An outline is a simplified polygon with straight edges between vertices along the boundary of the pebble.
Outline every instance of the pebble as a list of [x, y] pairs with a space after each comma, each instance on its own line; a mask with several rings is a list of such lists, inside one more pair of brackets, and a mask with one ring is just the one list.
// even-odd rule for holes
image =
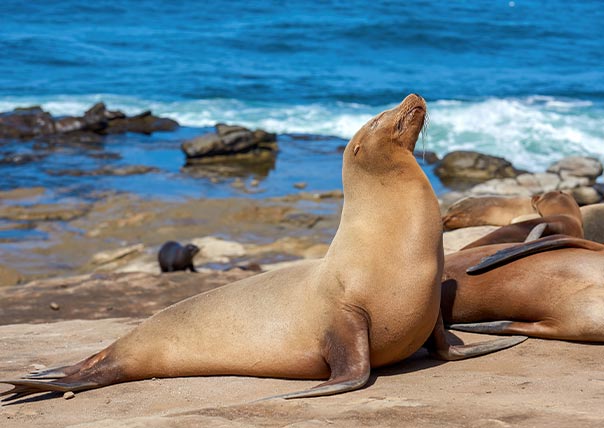
[[60, 308], [59, 304], [55, 302], [51, 302], [49, 306], [51, 309], [56, 311], [60, 309]]
[[67, 400], [74, 398], [75, 396], [74, 392], [70, 391], [68, 391], [63, 394], [63, 398]]

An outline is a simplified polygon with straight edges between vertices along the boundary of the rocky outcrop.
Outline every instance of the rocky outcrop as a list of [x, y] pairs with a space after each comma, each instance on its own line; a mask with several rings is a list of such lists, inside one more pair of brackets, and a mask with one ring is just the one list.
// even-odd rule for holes
[[523, 172], [518, 170], [508, 161], [502, 158], [471, 151], [453, 151], [445, 156], [440, 162], [435, 171], [436, 175], [444, 181], [450, 180], [483, 181], [496, 178], [506, 178], [515, 177]]
[[591, 157], [569, 156], [549, 166], [547, 172], [558, 174], [562, 179], [575, 178], [581, 178], [587, 181], [586, 185], [593, 185], [597, 177], [603, 174], [603, 165], [598, 159]]
[[60, 142], [63, 138], [71, 142], [91, 140], [96, 142], [100, 135], [130, 132], [149, 134], [158, 131], [172, 131], [179, 126], [176, 121], [155, 116], [149, 111], [130, 117], [126, 116], [122, 111], [108, 111], [104, 103], [97, 103], [81, 116], [72, 116], [55, 118], [38, 106], [26, 108], [18, 108], [10, 112], [0, 113], [0, 139], [24, 139], [41, 138], [45, 140], [50, 137], [50, 142]]
[[205, 134], [182, 144], [182, 149], [186, 156], [186, 164], [190, 165], [221, 162], [229, 160], [259, 160], [274, 159], [278, 149], [276, 135], [262, 130], [252, 131], [244, 127], [221, 124], [217, 124], [214, 132]]

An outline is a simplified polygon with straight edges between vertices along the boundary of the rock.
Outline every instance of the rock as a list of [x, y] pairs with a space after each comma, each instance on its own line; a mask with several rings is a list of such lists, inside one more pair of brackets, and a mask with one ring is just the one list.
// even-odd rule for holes
[[199, 256], [214, 262], [227, 262], [229, 258], [241, 257], [245, 255], [246, 253], [244, 246], [237, 242], [229, 241], [209, 236], [207, 237], [194, 239], [190, 242], [200, 248]]
[[144, 248], [144, 244], [137, 244], [112, 250], [104, 251], [97, 253], [91, 258], [90, 263], [92, 265], [103, 265], [117, 260], [122, 259], [133, 254], [142, 252]]
[[22, 275], [17, 271], [9, 267], [0, 264], [0, 286], [10, 286], [15, 285], [20, 283], [23, 279]]
[[443, 180], [457, 180], [484, 181], [495, 178], [509, 178], [518, 176], [522, 171], [515, 169], [510, 162], [502, 158], [471, 151], [454, 151], [445, 156], [435, 170], [436, 175]]
[[67, 400], [74, 398], [75, 396], [74, 392], [70, 391], [68, 391], [64, 393], [63, 396], [64, 399]]
[[445, 254], [456, 252], [468, 244], [499, 228], [496, 226], [477, 226], [473, 227], [468, 227], [454, 230], [443, 233], [443, 245]]
[[21, 165], [42, 160], [48, 156], [45, 154], [40, 154], [18, 153], [12, 153], [0, 157], [0, 164], [17, 165]]
[[126, 165], [128, 166], [117, 167], [107, 166], [93, 170], [80, 170], [76, 169], [60, 170], [49, 170], [46, 172], [50, 175], [59, 176], [96, 176], [105, 175], [122, 176], [146, 174], [153, 172], [159, 172], [158, 168], [141, 165]]
[[5, 218], [15, 220], [48, 221], [69, 221], [84, 215], [89, 211], [89, 207], [80, 205], [72, 206], [56, 203], [58, 204], [41, 204], [26, 206], [15, 205], [5, 206], [0, 206], [0, 218]]
[[580, 208], [582, 214], [585, 238], [594, 241], [601, 243], [604, 243], [604, 203], [597, 203], [599, 204], [585, 205]]
[[307, 187], [307, 183], [305, 182], [298, 182], [293, 184], [293, 187], [297, 189], [305, 189]]
[[179, 123], [171, 119], [154, 116], [149, 110], [138, 115], [130, 117], [118, 117], [108, 121], [108, 125], [103, 131], [104, 133], [111, 134], [131, 132], [137, 133], [150, 134], [159, 131], [172, 131], [179, 127]]
[[569, 156], [549, 166], [546, 172], [556, 173], [560, 175], [563, 179], [569, 176], [580, 177], [585, 177], [589, 179], [589, 184], [593, 184], [596, 178], [602, 174], [603, 170], [603, 165], [597, 158], [577, 156]]
[[490, 195], [513, 196], [525, 196], [529, 197], [533, 195], [533, 192], [519, 184], [514, 178], [506, 178], [502, 179], [493, 179], [477, 185], [470, 189], [470, 193], [477, 195]]
[[50, 114], [44, 111], [38, 106], [26, 108], [18, 108], [10, 112], [0, 113], [0, 138], [25, 139], [43, 135], [49, 135], [56, 132], [54, 120]]
[[414, 151], [414, 156], [419, 160], [428, 165], [430, 165], [438, 162], [440, 159], [436, 153], [432, 151]]
[[559, 184], [558, 187], [559, 190], [565, 190], [572, 189], [577, 187], [581, 187], [588, 186], [591, 180], [587, 177], [578, 177], [574, 176], [566, 175]]
[[276, 135], [260, 130], [252, 131], [246, 128], [239, 126], [231, 126], [223, 124], [216, 124], [216, 133], [209, 133], [183, 143], [181, 147], [187, 157], [187, 164], [203, 163], [210, 162], [221, 162], [225, 160], [224, 157], [238, 154], [240, 155], [244, 154], [248, 157], [255, 157], [262, 158], [267, 156], [273, 157], [277, 150]]
[[583, 186], [584, 187], [580, 187], [571, 189], [571, 193], [579, 205], [588, 205], [597, 203], [602, 200], [602, 196], [600, 194], [595, 188]]
[[517, 183], [528, 190], [533, 194], [536, 194], [544, 192], [542, 186], [540, 182], [534, 174], [526, 173], [517, 176], [516, 179]]
[[49, 305], [50, 309], [55, 310], [53, 311], [58, 311], [60, 308], [59, 304], [53, 301]]
[[533, 176], [538, 182], [541, 188], [541, 193], [552, 191], [557, 189], [560, 183], [560, 178], [556, 174], [548, 173], [537, 173]]
[[46, 191], [46, 188], [42, 187], [29, 187], [27, 188], [18, 188], [4, 191], [0, 191], [0, 199], [9, 200], [14, 200], [29, 199], [36, 198], [43, 195]]

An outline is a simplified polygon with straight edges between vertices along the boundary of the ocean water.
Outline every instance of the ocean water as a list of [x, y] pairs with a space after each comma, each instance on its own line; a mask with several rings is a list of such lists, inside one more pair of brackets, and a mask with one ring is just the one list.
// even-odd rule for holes
[[[331, 135], [330, 150], [349, 137], [371, 116], [398, 103], [408, 92], [420, 93], [429, 101], [430, 125], [419, 147], [442, 154], [457, 149], [471, 149], [506, 157], [519, 167], [537, 171], [565, 155], [576, 154], [604, 157], [604, 4], [601, 0], [569, 1], [390, 1], [212, 1], [208, 2], [140, 0], [82, 2], [71, 0], [32, 2], [1, 0], [0, 15], [0, 111], [38, 103], [56, 115], [81, 114], [94, 102], [104, 100], [110, 108], [135, 113], [148, 109], [175, 119], [187, 127], [183, 135], [218, 122], [236, 123], [280, 133]], [[303, 149], [287, 150], [293, 169], [298, 162], [321, 166], [318, 156], [307, 158]], [[0, 187], [21, 183], [18, 177], [37, 178], [32, 168], [30, 175], [12, 170], [0, 180]], [[147, 139], [128, 137], [129, 143], [144, 149]], [[158, 138], [173, 143], [172, 149], [178, 151], [177, 137]]]

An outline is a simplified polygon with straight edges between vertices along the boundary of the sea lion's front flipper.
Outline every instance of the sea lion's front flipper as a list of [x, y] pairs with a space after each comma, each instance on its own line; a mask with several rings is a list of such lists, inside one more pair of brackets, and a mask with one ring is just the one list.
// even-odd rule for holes
[[465, 272], [469, 275], [476, 275], [481, 274], [498, 267], [527, 256], [547, 251], [565, 248], [581, 248], [596, 251], [600, 251], [604, 249], [604, 245], [584, 239], [569, 237], [565, 235], [552, 235], [533, 241], [506, 248], [484, 258], [477, 264], [468, 268]]
[[331, 372], [329, 380], [309, 389], [270, 397], [260, 400], [305, 398], [332, 395], [354, 390], [361, 388], [367, 383], [370, 373], [370, 350], [369, 345], [368, 322], [365, 314], [354, 311], [347, 320], [326, 333], [324, 341], [324, 357], [330, 368]]
[[524, 241], [525, 243], [533, 241], [538, 239], [541, 238], [546, 229], [548, 225], [547, 223], [541, 223], [532, 228], [532, 229], [527, 236]]
[[483, 355], [505, 349], [516, 345], [526, 340], [527, 336], [515, 336], [487, 341], [466, 345], [450, 345], [446, 338], [443, 321], [440, 313], [433, 332], [424, 346], [425, 346], [433, 357], [447, 361], [461, 360]]

